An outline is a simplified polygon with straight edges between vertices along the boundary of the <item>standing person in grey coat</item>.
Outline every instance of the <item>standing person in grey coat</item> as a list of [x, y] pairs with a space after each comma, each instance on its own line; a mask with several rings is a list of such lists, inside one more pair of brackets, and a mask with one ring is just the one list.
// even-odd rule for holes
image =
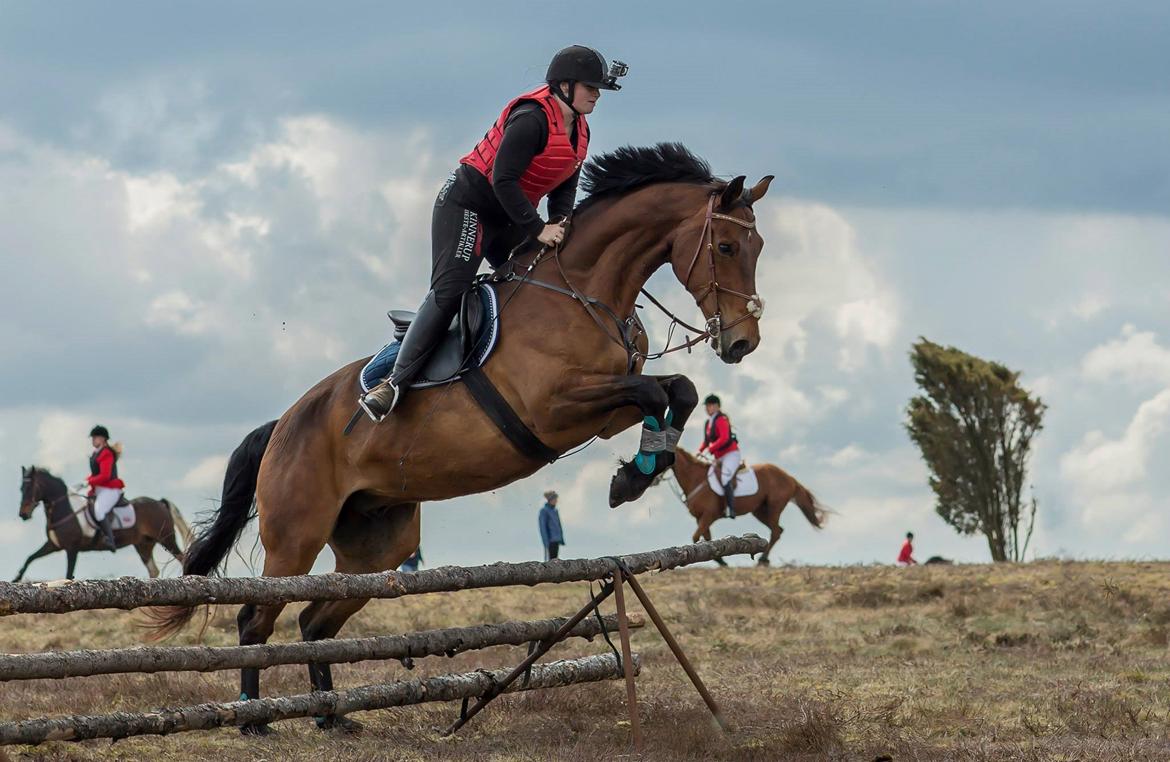
[[538, 521], [543, 545], [545, 552], [545, 560], [558, 559], [559, 547], [564, 544], [563, 532], [559, 514], [556, 507], [558, 496], [555, 491], [549, 490], [544, 493], [545, 503], [539, 512]]

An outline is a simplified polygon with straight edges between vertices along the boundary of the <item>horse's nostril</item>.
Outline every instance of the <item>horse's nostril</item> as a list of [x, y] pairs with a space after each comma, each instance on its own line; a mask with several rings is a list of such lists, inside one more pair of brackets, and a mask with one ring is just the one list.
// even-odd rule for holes
[[743, 359], [749, 351], [750, 347], [750, 343], [745, 339], [741, 339], [734, 342], [728, 351], [729, 356], [733, 361], [737, 362]]

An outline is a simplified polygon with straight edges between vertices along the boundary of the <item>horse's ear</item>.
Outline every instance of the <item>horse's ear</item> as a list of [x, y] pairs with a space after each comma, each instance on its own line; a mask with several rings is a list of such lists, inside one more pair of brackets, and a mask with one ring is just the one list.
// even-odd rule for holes
[[774, 177], [775, 176], [769, 175], [763, 178], [754, 186], [749, 190], [750, 203], [755, 203], [765, 195]]
[[27, 471], [26, 467], [22, 465], [21, 467], [22, 471], [22, 479], [27, 476]]
[[743, 191], [746, 176], [737, 176], [725, 186], [720, 197], [720, 208], [724, 210], [730, 210], [740, 201]]

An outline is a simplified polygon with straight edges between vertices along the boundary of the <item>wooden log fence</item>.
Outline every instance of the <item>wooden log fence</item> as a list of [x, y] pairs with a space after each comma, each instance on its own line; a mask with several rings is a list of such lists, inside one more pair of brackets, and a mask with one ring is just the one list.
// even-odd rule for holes
[[[188, 577], [148, 580], [133, 578], [62, 583], [0, 583], [0, 616], [175, 605], [264, 604], [368, 598], [388, 599], [411, 595], [492, 587], [603, 580], [602, 588], [573, 617], [523, 622], [510, 622], [354, 639], [223, 647], [179, 646], [0, 655], [0, 681], [73, 677], [130, 672], [197, 671], [267, 667], [284, 664], [335, 663], [393, 659], [407, 663], [415, 657], [455, 653], [497, 645], [529, 644], [529, 656], [514, 669], [456, 674], [342, 690], [144, 712], [0, 722], [0, 745], [165, 734], [235, 725], [254, 725], [299, 717], [342, 716], [349, 713], [424, 702], [463, 699], [461, 715], [443, 734], [454, 733], [501, 693], [625, 677], [634, 749], [642, 748], [634, 679], [640, 668], [639, 656], [630, 650], [630, 629], [644, 626], [640, 616], [626, 614], [623, 587], [627, 582], [720, 725], [728, 728], [716, 704], [634, 575], [650, 571], [672, 569], [728, 556], [764, 552], [767, 542], [751, 534], [617, 557], [438, 568], [413, 573], [329, 574], [276, 578], [226, 578]], [[589, 637], [619, 631], [622, 658], [615, 653], [543, 664], [536, 662], [565, 637]], [[612, 594], [618, 599], [617, 617], [599, 617], [598, 606]]]

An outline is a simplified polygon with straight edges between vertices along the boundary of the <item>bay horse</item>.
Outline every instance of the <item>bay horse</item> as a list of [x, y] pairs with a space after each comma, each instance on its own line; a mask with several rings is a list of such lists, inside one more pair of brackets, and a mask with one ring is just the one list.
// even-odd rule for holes
[[[763, 566], [770, 565], [769, 554], [784, 530], [779, 525], [781, 513], [790, 501], [794, 501], [810, 524], [817, 529], [822, 528], [828, 511], [808, 489], [780, 467], [772, 464], [751, 465], [760, 486], [755, 494], [735, 497], [734, 506], [736, 516], [752, 514], [770, 530], [769, 544], [757, 563]], [[711, 462], [679, 447], [672, 468], [674, 477], [682, 491], [681, 499], [698, 524], [692, 538], [693, 542], [711, 539], [710, 527], [714, 521], [726, 517], [724, 497], [716, 494], [709, 485], [707, 475]], [[727, 565], [720, 559], [720, 565]]]
[[[699, 399], [693, 383], [683, 375], [642, 375], [648, 345], [634, 306], [649, 277], [667, 264], [701, 309], [719, 360], [734, 364], [758, 347], [762, 302], [755, 292], [755, 272], [762, 245], [751, 206], [766, 194], [771, 176], [745, 191], [743, 175], [728, 182], [715, 179], [707, 163], [676, 143], [627, 148], [594, 158], [583, 169], [582, 189], [589, 195], [574, 211], [570, 237], [557, 249], [525, 248], [497, 271], [496, 291], [500, 305], [498, 344], [482, 370], [520, 419], [551, 451], [562, 454], [596, 437], [609, 438], [641, 421], [652, 452], [621, 464], [609, 487], [611, 506], [638, 498], [672, 462], [674, 445]], [[230, 458], [219, 512], [201, 532], [184, 559], [184, 574], [215, 574], [251, 517], [258, 514], [266, 577], [306, 574], [325, 545], [332, 547], [338, 572], [371, 572], [396, 569], [419, 545], [419, 504], [493, 490], [534, 473], [548, 462], [519, 452], [476, 404], [465, 383], [412, 391], [404, 405], [378, 426], [366, 423], [347, 434], [366, 357], [341, 368], [314, 386], [277, 420], [252, 431]], [[333, 637], [366, 600], [314, 602], [300, 614], [301, 636], [307, 641]], [[266, 643], [283, 605], [242, 606], [238, 616], [239, 644]], [[155, 637], [163, 637], [186, 625], [195, 609], [171, 607], [154, 611]], [[312, 690], [332, 690], [331, 668], [325, 664], [308, 667]], [[260, 697], [258, 669], [243, 669], [240, 695], [245, 699]], [[322, 717], [320, 727], [356, 728], [356, 724], [342, 717]], [[243, 727], [245, 733], [267, 733], [265, 726]]]
[[[43, 546], [29, 556], [13, 581], [20, 582], [32, 561], [62, 550], [66, 552], [66, 579], [73, 580], [78, 553], [85, 551], [108, 551], [98, 529], [89, 538], [83, 533], [81, 523], [87, 520], [71, 504], [69, 491], [64, 481], [43, 468], [22, 466], [21, 502], [18, 514], [22, 520], [30, 520], [37, 505], [43, 503], [45, 510], [47, 539]], [[177, 559], [181, 559], [181, 550], [175, 535], [181, 536], [185, 546], [191, 542], [192, 534], [178, 508], [165, 498], [157, 500], [147, 497], [137, 497], [130, 501], [135, 509], [135, 523], [129, 528], [113, 530], [117, 548], [134, 545], [151, 578], [159, 577], [159, 570], [153, 559], [153, 549], [160, 544]]]

